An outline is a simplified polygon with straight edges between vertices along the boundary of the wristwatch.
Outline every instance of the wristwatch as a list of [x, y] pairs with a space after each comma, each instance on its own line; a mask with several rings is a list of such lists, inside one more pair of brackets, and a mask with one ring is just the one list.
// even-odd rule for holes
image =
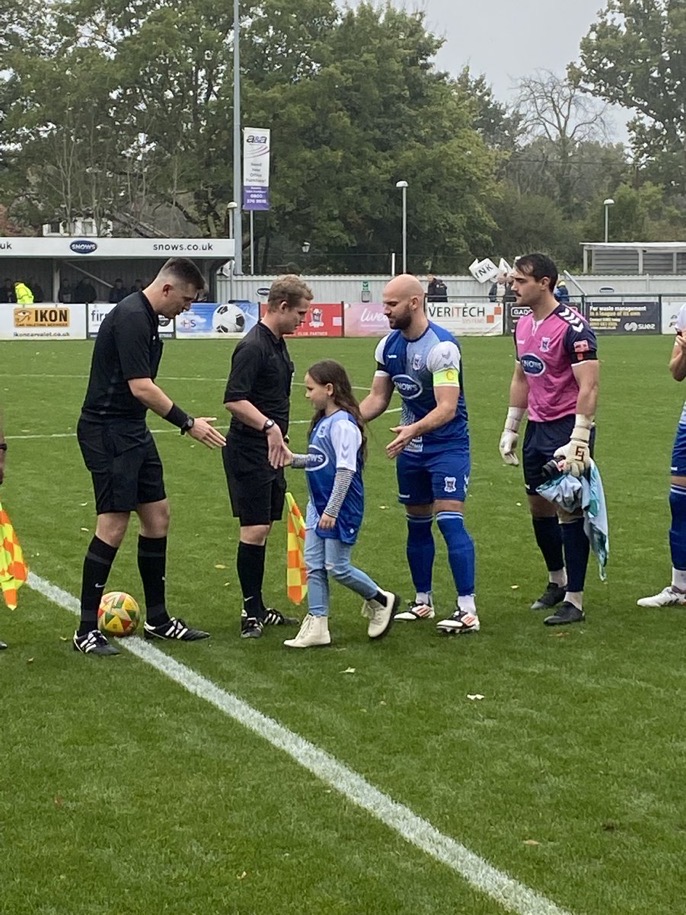
[[189, 415], [187, 419], [184, 423], [180, 428], [180, 434], [183, 435], [187, 432], [193, 427], [195, 422], [195, 418]]
[[271, 419], [267, 419], [264, 424], [262, 428], [262, 432], [266, 433], [272, 428], [275, 426], [275, 421]]

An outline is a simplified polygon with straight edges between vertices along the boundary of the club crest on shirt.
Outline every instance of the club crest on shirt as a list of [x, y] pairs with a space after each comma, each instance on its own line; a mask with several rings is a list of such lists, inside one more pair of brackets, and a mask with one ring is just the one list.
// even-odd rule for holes
[[421, 353], [415, 353], [412, 358], [412, 369], [415, 371], [419, 371], [421, 367], [422, 363]]
[[550, 350], [551, 338], [547, 337], [543, 337], [540, 342], [540, 351], [547, 354]]
[[447, 493], [452, 493], [456, 492], [456, 477], [449, 477], [445, 476], [444, 479], [444, 491]]

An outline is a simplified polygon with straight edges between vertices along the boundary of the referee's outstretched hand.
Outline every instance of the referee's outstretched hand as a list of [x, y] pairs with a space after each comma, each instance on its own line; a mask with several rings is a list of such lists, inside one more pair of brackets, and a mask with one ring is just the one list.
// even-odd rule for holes
[[225, 436], [211, 425], [211, 421], [217, 419], [212, 417], [196, 417], [193, 426], [187, 431], [189, 436], [210, 448], [223, 447], [226, 443]]

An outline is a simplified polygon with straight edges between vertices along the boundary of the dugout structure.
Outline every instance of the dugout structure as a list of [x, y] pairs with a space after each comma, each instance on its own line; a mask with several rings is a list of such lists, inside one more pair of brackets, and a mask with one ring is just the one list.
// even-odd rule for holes
[[[234, 257], [235, 248], [234, 239], [214, 238], [107, 238], [76, 236], [47, 237], [0, 237], [0, 287], [7, 278], [13, 281], [22, 280], [30, 286], [37, 285], [43, 289], [43, 303], [57, 303], [60, 286], [65, 279], [74, 288], [84, 279], [96, 290], [95, 302], [108, 302], [110, 290], [118, 277], [122, 280], [124, 288], [129, 291], [138, 280], [145, 286], [156, 274], [168, 257], [181, 256], [197, 261], [207, 284], [210, 299], [216, 299], [216, 272]], [[72, 299], [72, 304], [79, 304], [78, 300]]]

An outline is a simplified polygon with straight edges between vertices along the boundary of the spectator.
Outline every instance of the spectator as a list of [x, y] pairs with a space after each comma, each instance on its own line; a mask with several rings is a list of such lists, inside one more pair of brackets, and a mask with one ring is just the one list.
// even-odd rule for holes
[[141, 279], [136, 279], [133, 286], [131, 287], [130, 292], [132, 294], [139, 292], [143, 289], [143, 283]]
[[500, 273], [492, 285], [489, 290], [489, 302], [504, 304], [506, 302], [515, 301], [515, 297], [512, 291], [512, 285], [508, 280], [506, 273]]
[[34, 298], [32, 290], [21, 280], [15, 281], [15, 295], [17, 304], [24, 305], [29, 305], [34, 303]]
[[560, 279], [557, 284], [554, 293], [554, 297], [559, 304], [564, 304], [568, 305], [570, 301], [570, 295], [564, 279]]
[[448, 302], [447, 287], [443, 280], [432, 274], [427, 274], [428, 285], [427, 292], [427, 302]]
[[0, 303], [16, 303], [16, 296], [14, 286], [14, 284], [10, 278], [6, 278], [3, 286], [0, 290]]
[[40, 303], [44, 302], [44, 291], [41, 285], [34, 279], [30, 279], [28, 284], [33, 293], [33, 297], [34, 303]]
[[70, 304], [72, 301], [74, 291], [71, 282], [65, 279], [61, 281], [58, 293], [58, 302], [64, 304]]
[[122, 299], [126, 297], [127, 293], [123, 286], [123, 282], [121, 278], [116, 278], [114, 284], [110, 290], [109, 297], [109, 304], [118, 304]]
[[73, 291], [72, 300], [75, 303], [88, 305], [96, 301], [96, 290], [87, 278], [83, 277], [79, 282]]

